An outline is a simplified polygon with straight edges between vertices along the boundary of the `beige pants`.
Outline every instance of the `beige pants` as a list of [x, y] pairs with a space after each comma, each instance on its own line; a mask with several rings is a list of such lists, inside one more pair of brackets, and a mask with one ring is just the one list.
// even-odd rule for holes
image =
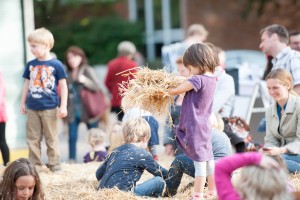
[[44, 135], [47, 148], [48, 165], [55, 166], [60, 164], [60, 160], [58, 140], [57, 129], [57, 109], [45, 110], [41, 111], [27, 109], [26, 139], [29, 149], [29, 159], [32, 160], [35, 165], [42, 165], [41, 154], [41, 144], [42, 138]]

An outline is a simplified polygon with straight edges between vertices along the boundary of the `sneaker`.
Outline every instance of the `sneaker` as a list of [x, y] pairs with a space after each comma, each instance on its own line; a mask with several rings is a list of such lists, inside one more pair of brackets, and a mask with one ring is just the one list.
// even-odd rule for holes
[[48, 170], [47, 166], [43, 165], [35, 165], [36, 171], [39, 173], [44, 172], [48, 173], [46, 172], [49, 172], [49, 168]]
[[166, 188], [166, 189], [163, 195], [163, 197], [174, 197], [176, 195], [177, 191], [178, 190], [172, 190], [167, 187]]
[[57, 165], [47, 165], [49, 164], [45, 165], [48, 167], [51, 172], [55, 172], [60, 171], [62, 170], [61, 166], [59, 164]]
[[158, 156], [157, 155], [153, 155], [153, 159], [156, 161], [158, 161]]

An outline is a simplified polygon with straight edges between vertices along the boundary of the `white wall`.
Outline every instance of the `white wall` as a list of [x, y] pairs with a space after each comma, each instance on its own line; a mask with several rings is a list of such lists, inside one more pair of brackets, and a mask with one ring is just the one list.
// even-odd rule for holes
[[[3, 75], [7, 92], [6, 101], [8, 117], [8, 120], [6, 128], [6, 138], [10, 148], [20, 148], [26, 146], [25, 139], [25, 117], [21, 115], [19, 110], [20, 106], [20, 100], [23, 81], [22, 74], [24, 70], [25, 62], [25, 53], [23, 28], [22, 9], [21, 0], [0, 0], [0, 46], [1, 44], [0, 53], [0, 70]], [[24, 7], [28, 7], [30, 13], [27, 12], [25, 19], [29, 23], [25, 25], [25, 29], [33, 29], [33, 17], [32, 0], [23, 0]]]

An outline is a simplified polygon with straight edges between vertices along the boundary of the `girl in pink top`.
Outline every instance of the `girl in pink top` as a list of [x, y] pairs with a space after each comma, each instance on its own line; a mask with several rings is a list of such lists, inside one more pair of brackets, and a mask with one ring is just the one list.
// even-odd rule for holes
[[[291, 200], [292, 198], [287, 188], [288, 176], [286, 171], [282, 165], [282, 163], [266, 155], [260, 153], [254, 152], [249, 153], [241, 153], [226, 157], [218, 161], [215, 167], [216, 186], [219, 200], [287, 200]], [[231, 180], [231, 176], [232, 172], [240, 167], [244, 167], [241, 172], [241, 174], [237, 184], [235, 188], [233, 186]]]
[[3, 164], [6, 165], [9, 161], [9, 150], [8, 146], [6, 142], [5, 133], [5, 129], [7, 118], [5, 100], [6, 92], [4, 83], [3, 78], [1, 72], [0, 75], [0, 148], [3, 160]]

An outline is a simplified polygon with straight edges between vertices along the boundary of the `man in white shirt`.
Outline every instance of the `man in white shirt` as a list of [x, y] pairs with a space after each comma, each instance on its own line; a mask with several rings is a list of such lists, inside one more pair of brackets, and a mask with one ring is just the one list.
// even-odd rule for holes
[[283, 26], [276, 24], [268, 26], [261, 30], [261, 42], [259, 46], [264, 53], [273, 57], [272, 62], [273, 66], [272, 70], [279, 68], [285, 69], [293, 76], [294, 89], [296, 93], [300, 94], [300, 52], [293, 50], [288, 46], [289, 40], [289, 35], [287, 29]]

